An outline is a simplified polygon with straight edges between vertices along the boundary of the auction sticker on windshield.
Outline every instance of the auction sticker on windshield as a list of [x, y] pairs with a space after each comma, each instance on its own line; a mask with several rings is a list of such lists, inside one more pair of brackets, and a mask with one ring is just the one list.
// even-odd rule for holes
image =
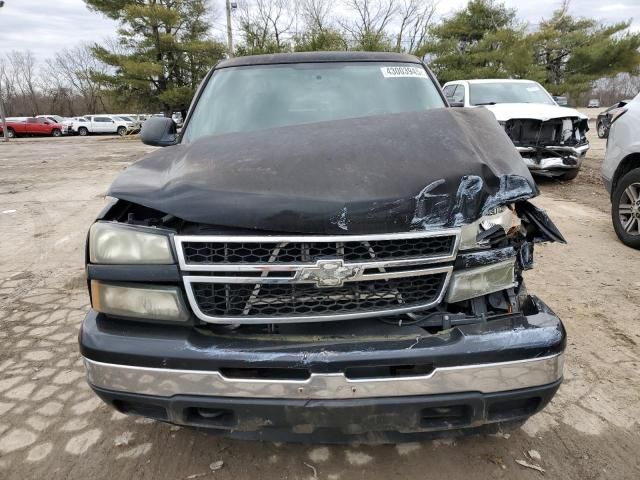
[[385, 78], [427, 78], [427, 74], [423, 67], [403, 66], [387, 66], [381, 68], [382, 73]]

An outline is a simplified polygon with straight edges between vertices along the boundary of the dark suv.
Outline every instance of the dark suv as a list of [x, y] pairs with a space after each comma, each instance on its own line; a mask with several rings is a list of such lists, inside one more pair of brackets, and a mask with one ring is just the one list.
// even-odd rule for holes
[[538, 193], [525, 164], [490, 112], [483, 108], [451, 109], [428, 68], [413, 56], [384, 53], [304, 53], [235, 58], [221, 62], [206, 76], [179, 135], [171, 118], [154, 118], [145, 122], [141, 137], [147, 144], [166, 146], [127, 168], [110, 187], [110, 203], [90, 229], [87, 245], [87, 275], [92, 305], [78, 337], [90, 385], [102, 399], [120, 411], [244, 438], [282, 440], [396, 442], [455, 431], [477, 432], [516, 425], [544, 407], [561, 384], [566, 337], [562, 322], [541, 300], [527, 293], [521, 273], [532, 266], [535, 243], [565, 240], [545, 213], [527, 201]]

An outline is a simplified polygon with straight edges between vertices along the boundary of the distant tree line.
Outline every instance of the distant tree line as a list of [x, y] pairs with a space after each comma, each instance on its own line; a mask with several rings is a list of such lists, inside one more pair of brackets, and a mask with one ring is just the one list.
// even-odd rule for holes
[[96, 79], [97, 75], [107, 72], [108, 67], [94, 57], [88, 45], [62, 50], [43, 62], [38, 62], [30, 51], [12, 51], [0, 57], [0, 98], [3, 100], [7, 116], [28, 116], [42, 114], [57, 114], [69, 116], [109, 111], [113, 105], [112, 96], [104, 83]]
[[[519, 20], [516, 11], [495, 0], [470, 0], [465, 7], [445, 18], [437, 18], [435, 0], [240, 0], [233, 14], [234, 55], [303, 51], [338, 50], [390, 51], [410, 53], [425, 59], [441, 82], [469, 78], [526, 78], [538, 80], [554, 95], [568, 95], [577, 102], [593, 94], [615, 98], [626, 97], [637, 91], [640, 60], [640, 34], [630, 32], [628, 21], [607, 26], [594, 19], [570, 16], [568, 0], [534, 28]], [[0, 58], [0, 92], [10, 116], [57, 112], [66, 115], [110, 110], [161, 111], [185, 108], [210, 67], [229, 54], [225, 39], [212, 37], [211, 26], [220, 23], [208, 0], [84, 0], [90, 9], [119, 22], [117, 36], [106, 43], [87, 45], [59, 52], [52, 58], [38, 64], [30, 52], [11, 52]]]

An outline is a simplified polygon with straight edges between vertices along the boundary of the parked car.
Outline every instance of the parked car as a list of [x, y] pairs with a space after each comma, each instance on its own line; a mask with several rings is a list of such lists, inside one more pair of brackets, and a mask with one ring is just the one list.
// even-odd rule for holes
[[70, 118], [71, 124], [71, 133], [83, 136], [89, 135], [90, 131], [89, 132], [90, 127], [89, 120], [84, 117], [74, 117]]
[[612, 118], [615, 116], [618, 110], [627, 104], [632, 100], [622, 100], [609, 107], [599, 114], [596, 121], [597, 133], [599, 138], [607, 138], [608, 136]]
[[132, 118], [136, 121], [137, 121], [142, 125], [146, 120], [152, 116], [151, 114], [130, 114], [126, 116], [128, 116]]
[[58, 115], [39, 115], [35, 118], [43, 118], [55, 123], [61, 124], [64, 127], [62, 131], [63, 135], [72, 134], [71, 124], [72, 124], [71, 120]]
[[134, 133], [139, 131], [141, 127], [140, 124], [129, 117], [118, 115], [109, 115], [109, 119], [110, 118], [118, 122], [124, 122], [127, 128], [127, 133]]
[[79, 135], [84, 136], [91, 134], [117, 133], [118, 135], [122, 136], [126, 135], [128, 128], [127, 124], [124, 120], [112, 118], [110, 115], [88, 115], [83, 117], [75, 117], [72, 127], [73, 132]]
[[611, 196], [612, 206], [611, 212], [614, 229], [620, 240], [625, 244], [633, 248], [640, 249], [640, 94], [623, 107], [616, 109], [611, 118], [605, 158], [602, 167], [602, 174], [605, 186]]
[[587, 106], [589, 108], [599, 108], [600, 106], [600, 100], [598, 99], [590, 99]]
[[537, 82], [526, 80], [477, 79], [448, 82], [443, 90], [451, 106], [484, 106], [492, 112], [513, 142], [529, 169], [536, 175], [571, 180], [577, 176], [583, 160], [589, 148], [589, 143], [586, 137], [588, 129], [588, 117], [574, 109], [558, 106], [549, 93]]
[[[62, 132], [65, 127], [59, 123], [55, 123], [45, 118], [38, 118], [32, 117], [22, 121], [7, 121], [7, 133], [9, 137], [46, 135], [56, 137], [62, 136]], [[2, 123], [0, 121], [0, 135], [4, 135]]]
[[569, 106], [568, 105], [568, 101], [567, 97], [563, 96], [553, 96], [553, 100], [555, 101], [557, 105], [565, 107]]
[[561, 321], [540, 299], [526, 293], [521, 272], [532, 267], [534, 242], [565, 241], [545, 213], [527, 201], [539, 191], [518, 153], [487, 109], [449, 109], [433, 75], [418, 58], [403, 54], [360, 52], [319, 52], [240, 57], [222, 61], [206, 76], [179, 135], [172, 118], [156, 117], [146, 121], [140, 136], [147, 145], [166, 146], [127, 168], [109, 188], [110, 202], [88, 232], [87, 271], [92, 305], [78, 336], [90, 386], [105, 402], [122, 412], [219, 432], [239, 438], [322, 441], [397, 442], [442, 430], [489, 431], [517, 424], [544, 407], [560, 386], [566, 336]]
[[128, 128], [130, 132], [136, 132], [140, 130], [143, 120], [139, 119], [136, 115], [124, 114], [118, 114], [114, 115], [127, 123]]

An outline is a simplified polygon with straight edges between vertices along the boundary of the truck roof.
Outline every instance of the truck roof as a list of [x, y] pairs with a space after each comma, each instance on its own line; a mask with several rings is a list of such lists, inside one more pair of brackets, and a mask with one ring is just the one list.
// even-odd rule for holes
[[279, 64], [334, 62], [385, 62], [422, 63], [419, 59], [412, 55], [387, 52], [300, 52], [296, 53], [285, 53], [247, 56], [237, 57], [221, 61], [216, 65], [216, 69], [231, 67], [244, 66]]

